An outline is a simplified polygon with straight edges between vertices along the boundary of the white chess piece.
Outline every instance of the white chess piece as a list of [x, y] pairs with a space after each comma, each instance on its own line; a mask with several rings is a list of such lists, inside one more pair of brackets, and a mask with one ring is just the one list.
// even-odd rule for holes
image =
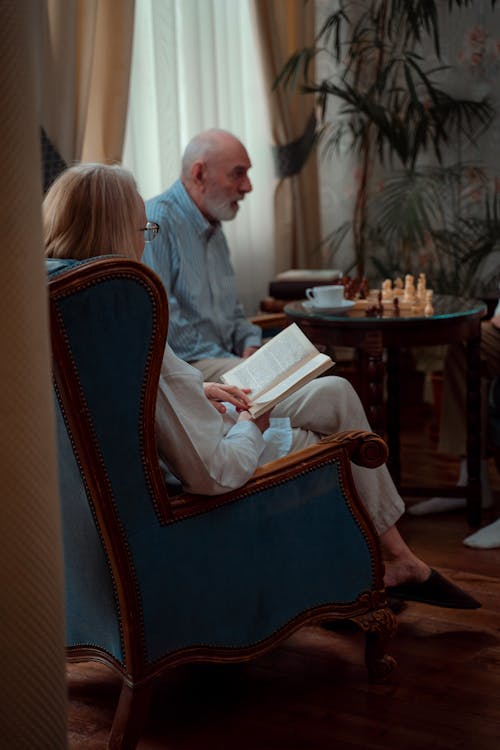
[[403, 298], [405, 302], [413, 303], [415, 295], [414, 281], [414, 277], [410, 274], [406, 274], [405, 278], [405, 282]]
[[424, 314], [430, 316], [434, 314], [433, 301], [433, 291], [428, 289], [425, 293], [425, 301]]
[[390, 279], [386, 279], [382, 284], [381, 290], [382, 296], [383, 301], [391, 301], [393, 297], [392, 287], [392, 283]]
[[419, 276], [417, 286], [417, 296], [419, 304], [423, 306], [426, 301], [426, 278], [424, 273], [420, 273]]
[[404, 294], [403, 283], [401, 277], [397, 277], [394, 282], [393, 289], [393, 295], [396, 296], [400, 296]]

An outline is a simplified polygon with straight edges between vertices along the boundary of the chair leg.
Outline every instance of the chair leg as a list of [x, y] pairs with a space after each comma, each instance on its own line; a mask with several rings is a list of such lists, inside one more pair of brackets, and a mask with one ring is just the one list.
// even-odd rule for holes
[[357, 617], [352, 619], [366, 632], [365, 661], [370, 681], [375, 682], [383, 682], [397, 665], [395, 659], [386, 653], [386, 646], [396, 633], [397, 625], [396, 619], [391, 611], [387, 608], [382, 608]]
[[132, 687], [123, 683], [117, 708], [115, 714], [108, 743], [109, 750], [135, 750], [148, 717], [152, 693], [152, 686], [150, 682], [139, 687]]

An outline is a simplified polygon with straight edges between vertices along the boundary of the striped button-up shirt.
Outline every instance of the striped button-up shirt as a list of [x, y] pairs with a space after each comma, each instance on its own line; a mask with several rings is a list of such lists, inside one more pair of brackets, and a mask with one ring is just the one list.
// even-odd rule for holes
[[146, 202], [148, 220], [158, 222], [161, 231], [154, 241], [146, 245], [142, 260], [160, 276], [167, 291], [169, 303], [169, 321], [168, 342], [176, 354], [185, 361], [192, 362], [207, 358], [241, 356], [245, 347], [261, 345], [261, 329], [246, 320], [242, 306], [237, 300], [234, 273], [227, 243], [220, 224], [213, 225], [204, 217], [190, 198], [179, 179], [164, 193]]

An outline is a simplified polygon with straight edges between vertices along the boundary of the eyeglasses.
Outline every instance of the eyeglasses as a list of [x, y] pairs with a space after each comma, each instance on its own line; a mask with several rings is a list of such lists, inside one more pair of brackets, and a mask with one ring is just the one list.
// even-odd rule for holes
[[146, 243], [148, 243], [154, 240], [158, 234], [160, 229], [159, 225], [155, 222], [147, 221], [146, 225], [147, 226], [138, 230], [144, 232], [144, 239]]

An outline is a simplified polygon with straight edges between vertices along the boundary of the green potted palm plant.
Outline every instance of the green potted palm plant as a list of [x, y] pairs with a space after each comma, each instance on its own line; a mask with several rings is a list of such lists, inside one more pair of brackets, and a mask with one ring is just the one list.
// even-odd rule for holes
[[[459, 164], [448, 167], [433, 167], [394, 172], [386, 178], [383, 191], [368, 206], [371, 261], [378, 276], [391, 278], [405, 272], [417, 273], [424, 268], [430, 284], [436, 292], [464, 296], [470, 295], [486, 297], [491, 293], [496, 295], [500, 276], [500, 197], [497, 180], [489, 177], [485, 170], [466, 164]], [[490, 259], [487, 278], [481, 277], [481, 272]]]
[[[478, 164], [463, 164], [460, 158], [462, 143], [473, 143], [490, 125], [495, 114], [491, 100], [486, 96], [473, 99], [451, 95], [443, 85], [446, 68], [441, 62], [440, 13], [450, 16], [454, 11], [474, 5], [472, 0], [372, 0], [338, 0], [335, 9], [328, 14], [312, 46], [297, 51], [285, 64], [274, 86], [298, 86], [303, 94], [317, 97], [320, 125], [320, 140], [329, 152], [348, 147], [357, 155], [359, 177], [351, 219], [338, 225], [325, 240], [331, 259], [343, 242], [352, 241], [355, 275], [384, 277], [425, 270], [436, 291], [466, 294], [476, 271], [495, 247], [500, 234], [496, 194], [488, 189], [488, 177]], [[332, 73], [315, 79], [310, 78], [311, 60], [327, 57]], [[472, 198], [471, 173], [481, 186], [483, 212]], [[339, 109], [334, 122], [328, 121], [328, 104], [334, 100]], [[458, 158], [450, 164], [450, 157], [458, 147]], [[490, 0], [492, 9], [497, 0]]]

